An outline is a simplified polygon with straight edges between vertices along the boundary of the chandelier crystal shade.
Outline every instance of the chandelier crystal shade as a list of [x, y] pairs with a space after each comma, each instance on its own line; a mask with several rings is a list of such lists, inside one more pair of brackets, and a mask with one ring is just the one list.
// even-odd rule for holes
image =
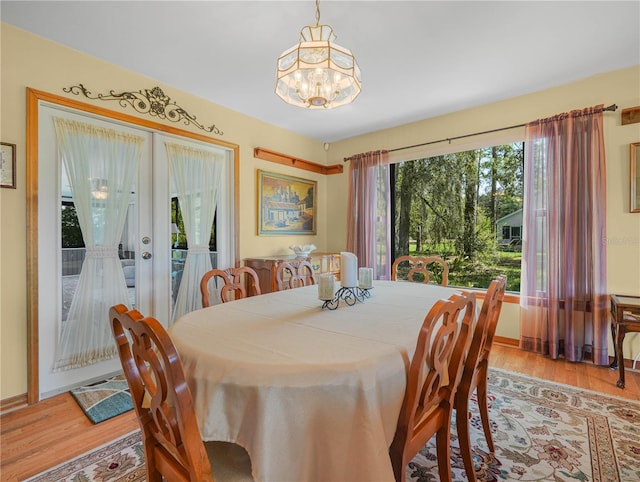
[[355, 58], [350, 50], [334, 43], [336, 37], [329, 25], [319, 25], [319, 7], [316, 1], [316, 26], [305, 26], [300, 33], [300, 42], [281, 54], [277, 62], [277, 73], [276, 94], [289, 104], [310, 109], [326, 109], [335, 108], [352, 102], [361, 91], [361, 74]]

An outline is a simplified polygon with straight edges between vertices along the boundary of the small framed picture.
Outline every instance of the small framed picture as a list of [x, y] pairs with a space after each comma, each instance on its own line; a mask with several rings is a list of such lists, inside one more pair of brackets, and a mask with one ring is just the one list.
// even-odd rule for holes
[[2, 142], [0, 145], [1, 150], [0, 157], [0, 187], [5, 188], [16, 188], [16, 145]]
[[315, 181], [258, 170], [258, 235], [281, 235], [316, 234], [316, 200], [317, 182]]

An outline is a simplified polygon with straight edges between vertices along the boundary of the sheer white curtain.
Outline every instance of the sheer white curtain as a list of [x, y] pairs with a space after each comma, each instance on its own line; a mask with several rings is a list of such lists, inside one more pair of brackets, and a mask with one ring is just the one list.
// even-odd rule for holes
[[224, 154], [167, 142], [166, 146], [173, 179], [181, 209], [188, 246], [187, 256], [171, 321], [177, 320], [181, 315], [202, 307], [200, 288], [200, 282], [204, 274], [212, 268], [209, 247], [209, 242], [221, 184], [223, 167], [225, 160]]
[[119, 303], [128, 304], [127, 289], [121, 264], [118, 255], [118, 245], [124, 225], [131, 194], [131, 188], [137, 175], [144, 138], [68, 119], [54, 118], [59, 153], [67, 173], [86, 249], [86, 254], [67, 318], [62, 324], [60, 336], [56, 349], [55, 371], [77, 368], [112, 358], [117, 352], [108, 317], [108, 308]]

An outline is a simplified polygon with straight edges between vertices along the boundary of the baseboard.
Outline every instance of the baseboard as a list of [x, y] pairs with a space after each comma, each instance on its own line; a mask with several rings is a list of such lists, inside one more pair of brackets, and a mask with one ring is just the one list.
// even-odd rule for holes
[[[634, 360], [625, 358], [624, 361], [625, 370], [630, 370], [636, 372], [640, 371], [638, 367], [634, 371], [633, 368], [633, 361]], [[614, 358], [613, 356], [609, 356], [609, 363], [613, 363]]]
[[[519, 340], [511, 338], [499, 336], [494, 336], [493, 342], [499, 344], [512, 347], [519, 348]], [[625, 358], [624, 361], [625, 369], [632, 370], [633, 360]], [[590, 352], [585, 356], [585, 360], [591, 360]], [[614, 357], [609, 355], [609, 364], [613, 362]], [[640, 371], [640, 367], [633, 371]]]
[[0, 400], [0, 415], [14, 411], [27, 406], [27, 393], [11, 397], [6, 399]]
[[494, 343], [498, 343], [504, 345], [515, 347], [519, 347], [519, 341], [520, 340], [511, 338], [499, 336], [494, 336]]

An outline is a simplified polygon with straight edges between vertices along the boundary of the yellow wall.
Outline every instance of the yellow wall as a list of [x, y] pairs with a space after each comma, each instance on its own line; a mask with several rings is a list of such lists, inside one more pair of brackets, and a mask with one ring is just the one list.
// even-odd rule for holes
[[[117, 110], [119, 106], [65, 94], [61, 89], [82, 82], [91, 92], [132, 91], [160, 86], [170, 97], [205, 124], [215, 123], [225, 134], [219, 139], [240, 145], [240, 258], [286, 253], [290, 244], [315, 244], [319, 251], [343, 251], [346, 244], [346, 174], [323, 176], [252, 158], [253, 147], [262, 147], [319, 163], [336, 164], [351, 154], [381, 148], [388, 149], [521, 123], [573, 109], [603, 103], [616, 103], [622, 108], [640, 105], [640, 67], [605, 74], [546, 91], [366, 135], [332, 144], [326, 154], [321, 142], [300, 136], [217, 105], [135, 73], [120, 68], [2, 23], [0, 40], [1, 48], [0, 133], [1, 141], [17, 144], [17, 190], [0, 189], [0, 400], [25, 393], [27, 388], [26, 192], [25, 183], [26, 87], [32, 88]], [[640, 141], [640, 124], [621, 126], [619, 112], [605, 115], [607, 150], [608, 222], [607, 229], [609, 291], [619, 293], [640, 294], [640, 214], [629, 214], [628, 186], [629, 182], [628, 143]], [[318, 181], [318, 236], [258, 237], [256, 233], [256, 169], [263, 169]], [[519, 335], [516, 305], [504, 306], [498, 335], [516, 339]], [[440, 154], [444, 149], [461, 150], [470, 143], [454, 142], [450, 147], [436, 146], [431, 152]], [[180, 125], [183, 129], [203, 133], [198, 129]], [[504, 141], [504, 136], [490, 139]], [[132, 109], [125, 113], [137, 115]]]

